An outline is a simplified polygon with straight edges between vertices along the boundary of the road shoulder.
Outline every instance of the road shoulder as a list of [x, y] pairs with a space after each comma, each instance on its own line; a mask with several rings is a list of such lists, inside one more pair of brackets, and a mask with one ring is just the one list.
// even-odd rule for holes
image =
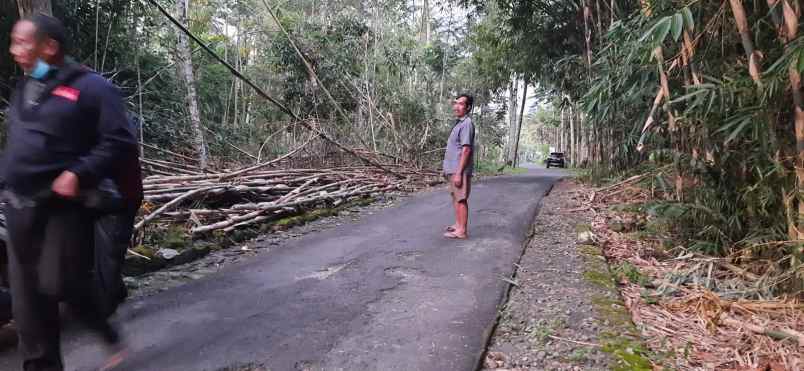
[[[569, 179], [556, 184], [550, 195], [543, 200], [541, 210], [534, 223], [532, 233], [520, 262], [507, 303], [501, 308], [499, 322], [490, 340], [482, 370], [607, 370], [625, 362], [615, 354], [631, 346], [637, 346], [639, 337], [621, 301], [604, 259], [596, 248], [578, 241], [588, 227], [592, 218], [590, 213], [576, 210], [581, 205], [572, 197], [583, 188]], [[642, 360], [634, 360], [638, 365]]]

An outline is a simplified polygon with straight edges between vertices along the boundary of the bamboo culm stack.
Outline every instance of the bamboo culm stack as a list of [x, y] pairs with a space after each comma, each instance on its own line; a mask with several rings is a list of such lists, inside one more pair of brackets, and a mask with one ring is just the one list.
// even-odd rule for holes
[[413, 164], [391, 156], [360, 149], [355, 151], [377, 163], [392, 158], [396, 163], [382, 165], [394, 169], [393, 174], [367, 164], [326, 168], [279, 168], [287, 160], [300, 152], [312, 142], [312, 138], [283, 155], [272, 160], [240, 168], [215, 171], [204, 170], [191, 163], [170, 162], [164, 159], [142, 159], [143, 168], [149, 175], [143, 181], [145, 212], [134, 226], [137, 231], [141, 230], [150, 223], [165, 224], [183, 223], [191, 234], [196, 235], [219, 231], [226, 233], [262, 222], [317, 208], [339, 205], [352, 199], [385, 192], [410, 189], [431, 184], [433, 179], [441, 179], [436, 171], [419, 169]]
[[145, 215], [134, 227], [139, 230], [149, 223], [161, 220], [190, 221], [194, 224], [189, 230], [193, 235], [221, 230], [227, 232], [243, 227], [323, 204], [341, 203], [352, 198], [400, 189], [400, 182], [369, 168], [259, 170], [244, 172], [235, 172], [189, 175], [151, 175], [143, 181], [145, 200], [152, 212]]

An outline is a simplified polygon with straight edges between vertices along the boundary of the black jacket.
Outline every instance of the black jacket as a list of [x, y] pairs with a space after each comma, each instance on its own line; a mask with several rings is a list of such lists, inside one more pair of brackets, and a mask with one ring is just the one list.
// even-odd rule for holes
[[49, 190], [54, 179], [66, 169], [78, 175], [81, 189], [93, 188], [101, 178], [112, 177], [120, 161], [135, 154], [137, 150], [136, 135], [128, 124], [124, 105], [118, 89], [103, 77], [76, 64], [66, 64], [46, 81], [46, 87], [33, 106], [24, 103], [24, 91], [28, 78], [23, 78], [17, 85], [12, 95], [8, 115], [8, 135], [2, 172], [6, 186], [17, 194], [33, 196]]

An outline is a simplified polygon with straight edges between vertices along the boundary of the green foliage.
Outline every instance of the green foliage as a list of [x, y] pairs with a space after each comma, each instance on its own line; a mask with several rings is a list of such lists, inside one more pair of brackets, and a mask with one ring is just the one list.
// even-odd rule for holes
[[666, 16], [659, 19], [639, 40], [643, 42], [648, 40], [654, 43], [663, 43], [668, 35], [672, 35], [672, 41], [678, 42], [681, 35], [684, 30], [693, 31], [695, 26], [692, 14], [688, 7], [684, 7], [678, 12], [672, 15]]
[[614, 267], [612, 273], [616, 276], [620, 277], [620, 280], [627, 279], [627, 281], [637, 285], [644, 286], [650, 283], [649, 278], [643, 275], [639, 270], [639, 269], [632, 264], [628, 262], [624, 262], [618, 266]]
[[649, 371], [654, 369], [647, 354], [647, 350], [643, 347], [635, 342], [621, 341], [623, 342], [611, 343], [605, 344], [603, 348], [604, 352], [611, 353], [616, 359], [617, 365], [612, 369], [616, 371]]
[[[471, 43], [465, 42], [470, 21], [459, 16], [460, 10], [442, 3], [433, 3], [429, 22], [420, 22], [421, 4], [411, 7], [403, 0], [368, 3], [353, 0], [269, 2], [319, 80], [311, 75], [289, 41], [269, 16], [262, 0], [193, 0], [188, 15], [190, 31], [244, 75], [303, 119], [315, 121], [330, 135], [346, 146], [371, 149], [434, 167], [441, 163], [439, 150], [453, 123], [450, 103], [456, 93], [465, 91], [476, 95], [478, 142], [484, 149], [480, 155], [496, 153], [501, 144], [502, 118], [491, 111], [495, 90], [471, 62]], [[54, 3], [54, 14], [65, 22], [73, 38], [75, 58], [97, 70], [120, 86], [132, 114], [140, 118], [146, 143], [194, 158], [184, 81], [176, 68], [176, 28], [148, 3], [119, 0], [98, 2], [70, 0]], [[287, 115], [258, 96], [249, 86], [235, 78], [229, 71], [191, 41], [192, 56], [202, 127], [213, 162], [218, 167], [239, 166], [286, 153], [306, 140], [307, 134], [300, 126], [289, 123]], [[0, 113], [4, 108], [14, 77], [20, 73], [9, 58], [0, 58]], [[17, 18], [13, 2], [0, 4], [0, 45], [8, 46], [8, 31]], [[159, 0], [169, 12], [175, 11], [175, 1]], [[146, 157], [162, 158], [165, 154], [146, 149]], [[334, 99], [330, 99], [324, 91], [325, 87]]]
[[[563, 101], [576, 102], [582, 114], [584, 129], [592, 132], [591, 152], [598, 153], [580, 177], [599, 184], [650, 171], [657, 172], [643, 185], [665, 200], [648, 207], [653, 217], [651, 228], [693, 251], [722, 256], [747, 247], [761, 246], [759, 255], [789, 262], [793, 248], [782, 250], [769, 242], [787, 240], [790, 218], [796, 186], [793, 162], [796, 153], [792, 97], [789, 90], [788, 68], [804, 69], [804, 38], [800, 37], [788, 43], [780, 42], [773, 21], [781, 15], [762, 1], [744, 1], [754, 47], [764, 55], [760, 61], [761, 85], [749, 77], [747, 59], [731, 13], [723, 11], [721, 2], [650, 1], [644, 10], [638, 2], [614, 1], [615, 14], [590, 6], [591, 18], [585, 23], [582, 8], [555, 9], [548, 1], [499, 0], [483, 9], [489, 16], [503, 18], [501, 43], [526, 40], [538, 65], [524, 68], [538, 80], [539, 94], [552, 98], [554, 107], [561, 107]], [[533, 32], [534, 28], [561, 27], [564, 37], [579, 37], [572, 47], [554, 39], [556, 32]], [[660, 72], [665, 72], [670, 96], [653, 106], [660, 87]], [[692, 39], [690, 60], [682, 59], [685, 31]], [[589, 54], [583, 36], [587, 29], [591, 35]], [[657, 58], [656, 48], [661, 48], [663, 59]], [[658, 166], [669, 166], [666, 171], [655, 171]], [[794, 272], [793, 264], [783, 268]], [[637, 152], [637, 143], [645, 147]], [[541, 25], [531, 25], [537, 19]]]
[[190, 241], [190, 238], [187, 234], [185, 228], [178, 226], [170, 226], [165, 232], [164, 236], [162, 238], [162, 243], [160, 244], [160, 248], [168, 248], [178, 250], [182, 250], [187, 247]]
[[489, 176], [498, 175], [504, 164], [493, 161], [487, 160], [481, 160], [475, 162], [475, 173], [479, 175]]

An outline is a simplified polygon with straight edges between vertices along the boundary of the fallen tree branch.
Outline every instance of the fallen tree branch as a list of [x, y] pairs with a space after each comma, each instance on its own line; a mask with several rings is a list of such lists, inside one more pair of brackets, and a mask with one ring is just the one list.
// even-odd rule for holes
[[587, 346], [592, 347], [601, 347], [601, 345], [599, 344], [585, 342], [568, 339], [555, 336], [551, 335], [548, 335], [549, 338], [560, 341], [572, 343], [574, 344]]
[[186, 169], [177, 164], [168, 164], [162, 163], [152, 160], [141, 158], [140, 161], [143, 165], [154, 167], [162, 169], [163, 170], [151, 169], [147, 170], [157, 170], [157, 172], [162, 172], [162, 174], [170, 174], [170, 171], [177, 173], [189, 175], [197, 175], [202, 174], [198, 171]]
[[188, 161], [192, 163], [198, 162], [197, 161], [197, 159], [190, 158], [190, 157], [180, 154], [164, 149], [151, 145], [141, 142], [139, 143], [146, 148], [148, 148], [163, 153], [168, 154]]
[[[235, 228], [237, 228], [257, 223], [272, 218], [269, 216], [262, 215], [254, 218], [229, 227], [222, 229], [227, 233]], [[383, 189], [376, 189], [361, 191], [355, 191], [351, 192], [347, 195], [343, 195], [342, 198], [353, 197], [359, 196], [376, 192], [386, 191], [394, 188], [390, 186]], [[316, 200], [312, 200], [301, 203], [296, 206], [301, 206], [308, 202], [317, 202]]]
[[220, 187], [208, 187], [204, 188], [200, 188], [189, 191], [169, 202], [145, 217], [139, 222], [134, 226], [134, 231], [141, 229], [144, 225], [172, 207], [180, 203], [180, 202], [197, 194], [215, 189]]
[[720, 261], [716, 261], [717, 264], [727, 269], [752, 281], [757, 281], [761, 278], [754, 274], [734, 265], [727, 262]]
[[595, 190], [596, 193], [606, 192], [607, 191], [621, 186], [639, 181], [647, 177], [654, 175], [654, 174], [668, 169], [672, 165], [666, 165], [652, 171], [647, 172], [643, 174], [632, 176], [627, 179], [611, 185]]
[[224, 139], [223, 139], [221, 135], [208, 128], [204, 127], [204, 129], [220, 140], [222, 141], [229, 146], [241, 153], [251, 158], [256, 160], [258, 157], [242, 149], [228, 141]]
[[266, 138], [261, 145], [258, 151], [257, 158], [257, 164], [260, 164], [262, 161], [262, 153], [265, 147], [268, 143], [270, 139], [286, 130], [290, 126], [294, 124], [295, 124], [295, 122], [284, 125], [281, 129], [280, 129], [276, 131], [268, 136]]
[[240, 170], [229, 173], [224, 175], [219, 178], [219, 180], [223, 180], [230, 179], [237, 176], [258, 170], [270, 166], [288, 158], [294, 155], [300, 151], [305, 147], [311, 142], [313, 138], [311, 137], [304, 143], [290, 152], [273, 160]]
[[291, 208], [308, 204], [336, 198], [345, 198], [386, 190], [391, 190], [393, 186], [386, 187], [385, 189], [376, 189], [376, 185], [371, 189], [366, 191], [366, 187], [361, 187], [349, 192], [334, 194], [321, 195], [298, 199], [294, 201], [281, 203], [275, 202], [268, 203], [253, 211], [242, 215], [231, 216], [226, 220], [208, 225], [192, 228], [190, 233], [198, 234], [226, 228], [238, 225], [242, 226], [244, 222], [254, 222], [254, 219], [268, 212], [287, 208]]
[[764, 335], [776, 340], [782, 341], [785, 340], [795, 340], [800, 346], [804, 346], [804, 335], [792, 330], [774, 330], [755, 325], [745, 321], [741, 321], [727, 316], [725, 313], [720, 317], [720, 322], [734, 328], [743, 328], [758, 334]]
[[131, 249], [127, 249], [127, 252], [130, 254], [138, 257], [149, 261], [152, 260], [152, 259], [135, 251]]

